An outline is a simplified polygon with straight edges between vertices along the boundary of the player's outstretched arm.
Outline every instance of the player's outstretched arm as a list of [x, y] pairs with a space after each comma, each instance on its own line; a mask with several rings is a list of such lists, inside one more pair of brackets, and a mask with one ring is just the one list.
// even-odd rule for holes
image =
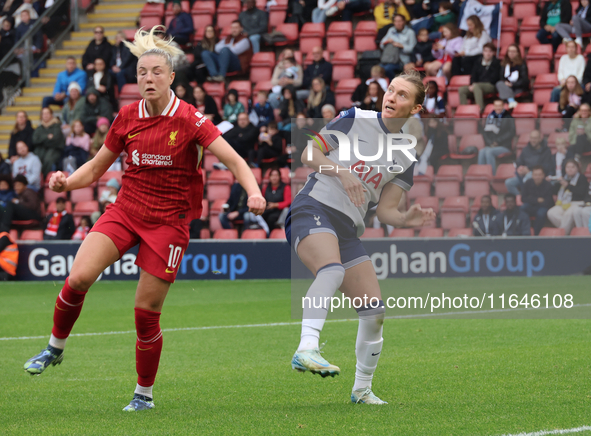
[[420, 205], [416, 204], [412, 205], [405, 213], [398, 211], [398, 206], [402, 197], [403, 190], [401, 187], [389, 182], [383, 189], [376, 212], [379, 221], [385, 224], [393, 226], [397, 228], [402, 227], [416, 227], [425, 225], [434, 220], [436, 215], [431, 208], [426, 209], [422, 209]]
[[249, 211], [254, 213], [259, 216], [265, 211], [266, 205], [266, 201], [262, 194], [255, 178], [250, 168], [243, 158], [239, 156], [233, 148], [228, 144], [226, 140], [219, 136], [207, 147], [232, 173], [247, 193], [248, 197], [248, 203]]
[[75, 171], [72, 175], [67, 178], [61, 171], [54, 173], [50, 179], [49, 184], [49, 188], [56, 192], [64, 192], [82, 188], [89, 186], [101, 177], [113, 163], [119, 155], [110, 151], [107, 147], [103, 146], [94, 158], [86, 163]]

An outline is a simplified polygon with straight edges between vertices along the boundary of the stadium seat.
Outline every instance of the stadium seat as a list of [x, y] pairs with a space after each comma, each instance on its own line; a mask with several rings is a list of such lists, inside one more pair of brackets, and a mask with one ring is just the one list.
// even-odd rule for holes
[[410, 228], [401, 228], [399, 229], [395, 229], [390, 233], [389, 237], [400, 238], [413, 238], [414, 236], [414, 229]]
[[270, 81], [272, 77], [272, 73], [275, 65], [275, 55], [271, 52], [259, 52], [254, 54], [250, 62], [251, 66], [250, 71], [250, 81], [253, 83], [257, 83], [263, 81]]
[[214, 185], [224, 185], [231, 186], [234, 182], [234, 178], [233, 174], [229, 171], [225, 170], [213, 170], [209, 175], [206, 180], [207, 186]]
[[446, 197], [441, 208], [441, 228], [448, 230], [454, 228], [464, 228], [466, 225], [466, 215], [469, 209], [469, 204], [468, 197], [464, 196], [458, 196], [456, 197]]
[[515, 176], [515, 168], [514, 164], [510, 163], [504, 163], [497, 166], [497, 170], [492, 180], [492, 186], [497, 194], [505, 194], [508, 192], [505, 184], [505, 180]]
[[200, 239], [209, 239], [211, 238], [211, 234], [209, 229], [205, 228], [202, 228], [200, 232]]
[[265, 231], [261, 229], [245, 229], [241, 235], [241, 239], [253, 239], [258, 240], [263, 239], [267, 239], [267, 235]]
[[251, 170], [257, 182], [257, 184], [261, 185], [262, 181], [262, 173], [260, 168], [251, 168]]
[[19, 240], [19, 231], [15, 229], [11, 229], [9, 232], [10, 239], [13, 241], [15, 241]]
[[540, 130], [542, 134], [546, 135], [550, 134], [563, 127], [563, 120], [561, 115], [558, 111], [558, 103], [548, 102], [544, 104], [540, 113], [540, 117], [544, 121], [540, 120]]
[[550, 73], [550, 65], [553, 55], [552, 46], [549, 44], [538, 44], [530, 46], [526, 58], [529, 77], [536, 77], [542, 74], [546, 74]]
[[560, 237], [565, 236], [565, 229], [561, 228], [543, 227], [538, 236], [551, 237]]
[[549, 102], [551, 96], [552, 90], [552, 88], [543, 88], [539, 89], [534, 89], [533, 92], [533, 101], [536, 105], [541, 106], [542, 106], [548, 102]]
[[441, 198], [451, 196], [455, 197], [460, 195], [460, 184], [463, 178], [462, 169], [462, 165], [443, 165], [439, 168], [435, 178], [435, 197]]
[[206, 221], [209, 215], [209, 203], [207, 200], [203, 199], [202, 200], [202, 211], [200, 219]]
[[439, 228], [422, 228], [420, 231], [418, 236], [421, 238], [428, 238], [443, 237], [444, 232], [443, 229]]
[[213, 166], [214, 164], [219, 162], [219, 159], [214, 155], [210, 153], [206, 153], [203, 157], [203, 162], [202, 167], [205, 171], [209, 172], [214, 171], [214, 167]]
[[194, 1], [191, 11], [192, 14], [208, 14], [215, 15], [216, 9], [216, 2], [213, 0], [202, 0], [198, 1]]
[[206, 197], [208, 201], [222, 200], [227, 201], [230, 195], [231, 189], [231, 185], [221, 184], [214, 184], [212, 185], [208, 185], [206, 189]]
[[43, 237], [44, 231], [42, 230], [23, 230], [20, 236], [20, 240], [22, 240], [43, 241]]
[[[473, 220], [474, 217], [480, 208], [481, 206], [481, 197], [476, 197], [470, 208], [470, 215], [471, 215], [470, 219]], [[492, 204], [495, 209], [498, 209], [498, 196], [496, 195], [491, 195], [491, 200]]]
[[146, 3], [140, 12], [140, 17], [163, 17], [165, 14], [165, 9], [164, 4]]
[[[523, 17], [519, 30], [520, 41], [520, 45], [524, 47], [528, 47], [539, 44], [536, 35], [540, 28], [540, 17], [535, 15]], [[522, 50], [522, 55], [524, 53]]]
[[478, 133], [478, 128], [480, 116], [480, 107], [475, 104], [473, 105], [461, 105], [457, 107], [454, 117], [454, 134], [457, 136], [470, 135], [474, 135]]
[[357, 52], [354, 50], [341, 50], [343, 51], [336, 52], [334, 56], [331, 61], [333, 65], [333, 74], [332, 79], [337, 82], [343, 79], [349, 79], [354, 78], [354, 74], [355, 68], [357, 64]]
[[323, 42], [325, 34], [325, 23], [310, 23], [308, 22], [303, 25], [300, 32], [300, 43], [299, 48], [303, 53], [307, 53], [311, 52], [314, 47], [320, 46], [324, 46]]
[[225, 86], [225, 82], [204, 82], [203, 87], [207, 94], [213, 97], [219, 97], [224, 98], [226, 93]]
[[510, 32], [516, 33], [518, 30], [518, 21], [515, 17], [505, 16], [505, 14], [502, 18], [501, 25], [501, 33], [504, 33], [505, 31]]
[[71, 202], [75, 205], [80, 202], [84, 202], [93, 201], [95, 198], [94, 189], [91, 187], [85, 187], [87, 188], [82, 188], [74, 190], [70, 192], [70, 198]]
[[248, 80], [236, 80], [229, 83], [227, 90], [234, 89], [238, 92], [239, 97], [245, 97], [250, 98], [252, 93], [252, 83]]
[[422, 175], [418, 175], [414, 176], [414, 183], [411, 189], [407, 194], [407, 199], [414, 199], [420, 197], [429, 197], [431, 194], [431, 188], [434, 176], [434, 172], [433, 168], [430, 164], [427, 168], [426, 174]]
[[451, 228], [453, 229], [449, 229], [447, 236], [450, 237], [471, 237], [473, 233], [471, 228]]
[[47, 188], [43, 190], [43, 199], [44, 203], [51, 203], [56, 201], [59, 197], [67, 198], [68, 193], [67, 192], [59, 193], [53, 191]]
[[74, 205], [73, 216], [75, 217], [79, 217], [83, 216], [90, 215], [94, 212], [99, 211], [99, 205], [97, 201], [82, 201]]
[[537, 2], [529, 0], [525, 1], [513, 0], [513, 16], [518, 20], [524, 19], [524, 18], [536, 15]]
[[273, 229], [270, 234], [270, 239], [276, 239], [285, 240], [286, 238], [285, 230], [277, 228], [278, 229]]
[[291, 179], [293, 183], [305, 183], [309, 174], [310, 174], [315, 171], [313, 169], [306, 166], [301, 166], [303, 167], [299, 167], [295, 170], [295, 174], [293, 178]]
[[538, 108], [536, 103], [520, 103], [512, 110], [512, 115], [515, 119], [516, 134], [520, 135], [524, 133], [528, 133], [535, 129], [536, 129], [536, 123], [538, 116]]
[[[47, 205], [46, 212], [48, 214], [52, 214], [57, 211], [56, 210], [56, 201], [52, 201]], [[65, 209], [68, 213], [72, 213], [72, 204], [70, 201], [66, 201], [65, 205]]]
[[213, 239], [220, 239], [229, 240], [238, 239], [238, 230], [234, 229], [219, 229], [214, 232]]
[[442, 97], [444, 96], [446, 89], [446, 78], [442, 76], [437, 76], [435, 77], [431, 76], [427, 76], [423, 78], [423, 83], [426, 87], [430, 81], [433, 81], [437, 83], [438, 89], [438, 95]]
[[499, 42], [500, 46], [507, 46], [516, 42], [516, 32], [510, 31], [502, 31], [501, 33], [501, 37]]
[[458, 92], [460, 87], [470, 85], [470, 75], [462, 75], [460, 76], [453, 76], [450, 81], [447, 87], [447, 91], [448, 95], [447, 102], [452, 108], [456, 108], [460, 105], [459, 94]]
[[360, 237], [361, 239], [372, 238], [381, 238], [385, 237], [383, 228], [374, 228], [366, 227], [365, 231], [364, 232]]
[[516, 150], [517, 158], [521, 152], [527, 145], [529, 141], [529, 137], [530, 137], [529, 133], [527, 133], [519, 135], [518, 140], [516, 146]]
[[139, 23], [139, 27], [141, 28], [150, 29], [155, 26], [162, 25], [163, 20], [163, 16], [148, 16], [144, 17], [140, 17]]
[[259, 91], [266, 91], [270, 92], [273, 86], [271, 82], [272, 81], [259, 81], [261, 82], [256, 82], [253, 92], [256, 93]]
[[339, 80], [336, 86], [335, 91], [335, 98], [336, 102], [335, 106], [338, 111], [343, 108], [350, 108], [352, 105], [351, 97], [353, 93], [357, 87], [362, 81], [358, 78], [351, 78], [349, 79], [343, 79]]
[[333, 21], [329, 26], [326, 35], [327, 39], [326, 43], [326, 47], [329, 52], [336, 52], [350, 49], [350, 40], [353, 34], [352, 21]]
[[591, 236], [591, 233], [587, 227], [576, 227], [571, 230], [570, 236], [574, 236], [585, 237]]
[[139, 91], [139, 86], [136, 84], [129, 83], [125, 85], [124, 85], [121, 90], [119, 94], [120, 97], [132, 98], [137, 99], [142, 99], [141, 95]]
[[450, 151], [450, 159], [462, 160], [473, 159], [477, 157], [479, 153], [464, 154], [464, 150], [469, 147], [475, 147], [479, 150], [483, 149], [485, 145], [482, 135], [478, 134], [472, 135], [465, 135], [461, 137], [460, 143], [456, 150], [453, 149], [452, 146], [449, 147]]
[[[428, 197], [417, 197], [414, 203], [420, 205], [422, 209], [432, 208], [436, 215], [439, 211], [439, 201], [437, 197], [430, 196]], [[434, 221], [420, 228], [432, 228], [436, 227], [436, 222]]]
[[376, 46], [375, 40], [377, 33], [377, 26], [375, 20], [369, 20], [367, 21], [362, 21], [358, 22], [355, 28], [354, 33], [354, 48], [357, 52], [372, 51], [377, 49], [377, 44]]
[[269, 33], [278, 26], [279, 26], [285, 22], [287, 14], [287, 11], [278, 9], [274, 9], [276, 10], [270, 10], [269, 12], [268, 27]]
[[470, 166], [464, 177], [464, 193], [467, 197], [472, 198], [480, 197], [483, 195], [490, 195], [490, 183], [492, 180], [492, 167], [489, 165], [479, 165], [475, 164]]
[[277, 46], [292, 45], [297, 43], [299, 38], [298, 25], [295, 23], [282, 23], [277, 25], [275, 30], [281, 33], [285, 36], [286, 40], [285, 41], [275, 42], [274, 45]]
[[113, 179], [114, 177], [118, 182], [120, 186], [122, 182], [123, 171], [107, 171], [99, 178], [98, 185], [101, 186], [105, 186], [109, 180]]

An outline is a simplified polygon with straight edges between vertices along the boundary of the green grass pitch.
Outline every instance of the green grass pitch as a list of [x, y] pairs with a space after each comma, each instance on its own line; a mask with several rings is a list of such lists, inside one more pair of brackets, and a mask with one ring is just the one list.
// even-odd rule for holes
[[[0, 435], [450, 435], [497, 435], [591, 426], [591, 320], [482, 320], [386, 319], [384, 350], [374, 380], [374, 392], [391, 404], [381, 407], [350, 404], [349, 398], [355, 371], [354, 347], [357, 325], [356, 321], [327, 323], [321, 340], [328, 340], [324, 356], [341, 367], [342, 374], [334, 379], [293, 372], [289, 363], [299, 340], [299, 325], [290, 316], [290, 281], [181, 281], [172, 286], [161, 319], [162, 328], [180, 330], [165, 332], [163, 354], [154, 391], [156, 410], [128, 415], [121, 411], [131, 398], [135, 385], [133, 300], [136, 282], [99, 282], [91, 290], [73, 333], [121, 333], [70, 337], [63, 363], [34, 378], [21, 369], [25, 361], [44, 347], [52, 324], [52, 311], [61, 283], [5, 283], [0, 286], [0, 338], [20, 338], [0, 341]], [[587, 277], [535, 278], [437, 279], [438, 290], [495, 285], [509, 293], [513, 288], [556, 289], [590, 286]], [[433, 284], [427, 279], [399, 279], [390, 284], [403, 288]], [[188, 327], [286, 323], [273, 326], [181, 330]]]

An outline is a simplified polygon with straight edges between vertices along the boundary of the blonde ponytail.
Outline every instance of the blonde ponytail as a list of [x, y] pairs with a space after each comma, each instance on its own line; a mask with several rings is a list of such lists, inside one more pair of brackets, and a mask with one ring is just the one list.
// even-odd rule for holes
[[156, 36], [156, 32], [164, 31], [167, 29], [162, 25], [155, 26], [148, 32], [140, 28], [135, 34], [133, 43], [126, 41], [123, 42], [130, 50], [130, 52], [138, 58], [138, 59], [145, 55], [159, 55], [165, 58], [167, 64], [171, 71], [173, 71], [173, 58], [183, 53], [183, 51], [178, 48], [171, 45], [172, 39], [166, 40]]

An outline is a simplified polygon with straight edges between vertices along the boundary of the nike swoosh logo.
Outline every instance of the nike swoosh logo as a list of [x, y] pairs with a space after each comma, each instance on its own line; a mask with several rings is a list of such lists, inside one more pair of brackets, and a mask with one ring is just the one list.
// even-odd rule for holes
[[137, 346], [138, 350], [143, 351], [147, 351], [152, 349], [154, 347], [146, 348], [148, 349], [143, 349], [138, 346], [138, 348]]
[[316, 363], [324, 367], [328, 367], [330, 365], [326, 364], [323, 364], [311, 358], [309, 359]]
[[63, 309], [59, 307], [57, 303], [56, 304], [55, 306], [58, 310], [63, 311], [68, 311], [65, 309]]
[[169, 270], [169, 268], [166, 268], [165, 272], [168, 273], [174, 273], [174, 270]]
[[372, 356], [376, 356], [380, 354], [382, 352], [377, 352], [379, 353], [372, 353]]
[[141, 133], [138, 133], [134, 135], [128, 134], [128, 138], [131, 139], [139, 135]]

